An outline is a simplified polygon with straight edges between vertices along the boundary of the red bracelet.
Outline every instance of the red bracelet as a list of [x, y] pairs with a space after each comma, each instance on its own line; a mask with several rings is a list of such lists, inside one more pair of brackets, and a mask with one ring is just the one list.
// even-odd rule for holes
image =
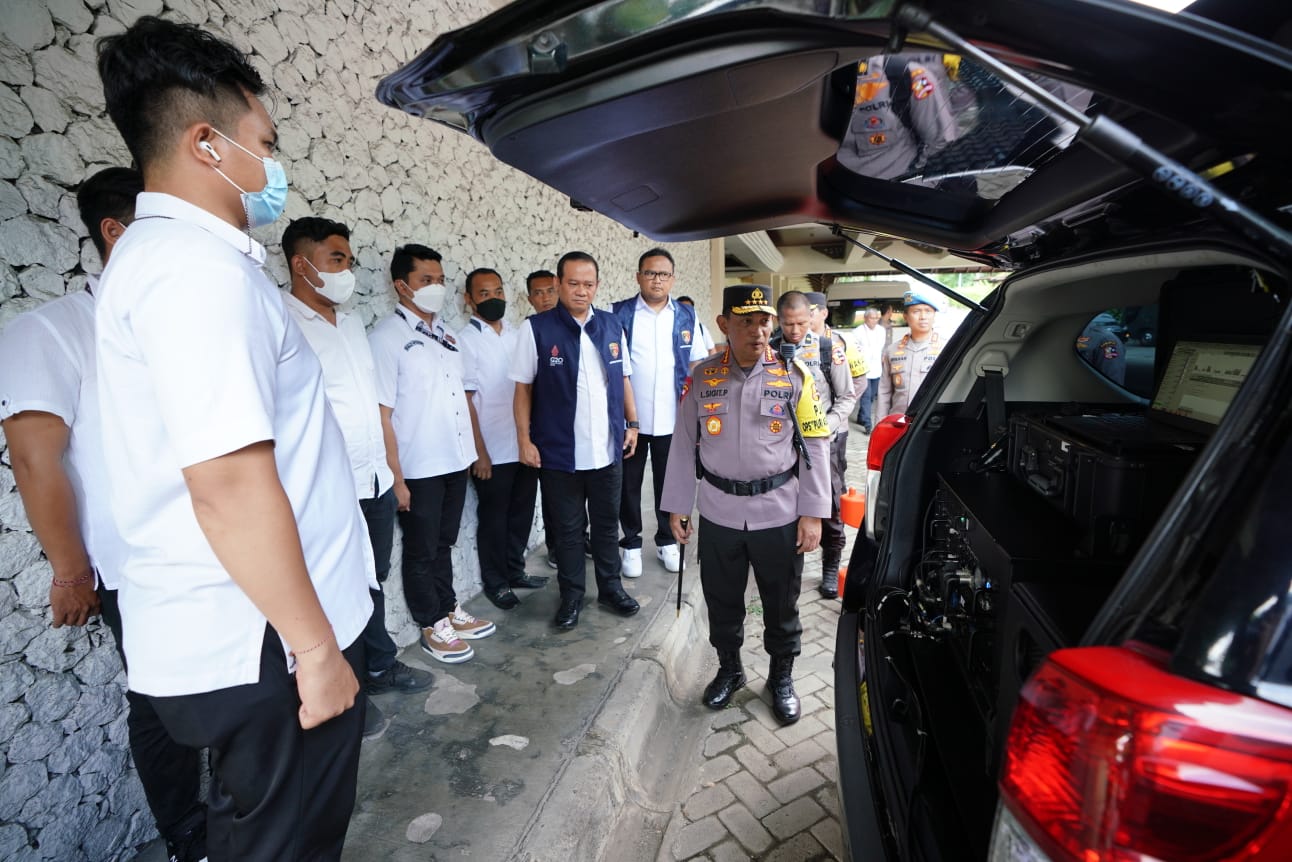
[[291, 654], [295, 657], [299, 657], [299, 656], [319, 648], [326, 644], [333, 639], [333, 635], [330, 632], [329, 635], [319, 642], [303, 650], [293, 650]]
[[52, 580], [53, 586], [61, 588], [69, 588], [82, 585], [88, 583], [92, 577], [92, 572], [87, 572], [73, 579], [60, 579], [55, 576]]

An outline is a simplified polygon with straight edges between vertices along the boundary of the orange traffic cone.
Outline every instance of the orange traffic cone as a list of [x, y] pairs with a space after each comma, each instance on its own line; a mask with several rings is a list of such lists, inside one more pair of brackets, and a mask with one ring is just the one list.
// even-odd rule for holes
[[854, 488], [850, 487], [840, 498], [840, 517], [844, 523], [855, 528], [860, 528], [864, 521], [865, 513], [865, 497], [863, 493]]

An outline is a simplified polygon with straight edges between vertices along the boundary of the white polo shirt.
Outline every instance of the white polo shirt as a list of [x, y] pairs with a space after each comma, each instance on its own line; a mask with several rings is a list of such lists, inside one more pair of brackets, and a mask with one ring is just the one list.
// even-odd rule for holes
[[360, 635], [373, 608], [367, 587], [376, 586], [371, 548], [353, 485], [344, 438], [326, 398], [319, 361], [285, 308], [281, 292], [261, 269], [266, 251], [249, 236], [206, 211], [170, 195], [143, 192], [136, 199], [136, 219], [118, 243], [103, 277], [96, 311], [98, 386], [114, 518], [130, 552], [123, 570], [120, 602], [131, 689], [148, 695], [171, 696], [205, 692], [257, 682], [266, 620], [220, 564], [199, 526], [181, 469], [272, 439], [279, 478], [291, 503], [308, 572], [339, 646], [346, 648]]
[[101, 438], [94, 354], [94, 297], [98, 278], [89, 276], [90, 289], [55, 299], [13, 319], [0, 335], [0, 422], [25, 411], [40, 411], [58, 416], [70, 430], [65, 465], [75, 498], [81, 536], [91, 563], [105, 589], [117, 589], [126, 551], [113, 522]]
[[877, 324], [872, 330], [864, 324], [853, 329], [854, 344], [861, 354], [866, 365], [868, 379], [878, 379], [882, 373], [882, 354], [887, 341], [888, 331], [882, 324]]
[[387, 462], [375, 381], [375, 365], [365, 329], [357, 317], [337, 309], [335, 325], [289, 292], [283, 294], [286, 306], [320, 361], [328, 400], [340, 426], [347, 447], [358, 497], [362, 500], [379, 496], [393, 486], [394, 477]]
[[[673, 345], [676, 302], [670, 298], [658, 312], [652, 309], [639, 294], [635, 305], [631, 345], [634, 394], [641, 434], [667, 436], [673, 433], [679, 398], [674, 376], [676, 363]], [[688, 364], [704, 358], [707, 354], [698, 338], [692, 337]]]
[[477, 387], [472, 396], [485, 445], [492, 464], [518, 463], [519, 455], [513, 408], [515, 384], [510, 377], [510, 365], [518, 330], [505, 320], [501, 320], [501, 332], [495, 332], [491, 325], [474, 315], [457, 335], [465, 366], [474, 371]]
[[[601, 469], [614, 462], [617, 456], [606, 419], [608, 414], [607, 381], [606, 372], [595, 345], [586, 333], [586, 326], [596, 312], [590, 307], [588, 315], [580, 325], [580, 351], [574, 422], [576, 470]], [[531, 324], [528, 318], [519, 329], [511, 363], [511, 378], [514, 382], [532, 384], [537, 375], [538, 361]], [[632, 375], [632, 363], [626, 350], [621, 363], [625, 379]], [[531, 410], [541, 410], [543, 405], [533, 404]]]
[[401, 470], [405, 479], [431, 478], [464, 470], [478, 458], [465, 393], [477, 389], [474, 373], [464, 368], [463, 357], [456, 338], [447, 331], [439, 314], [429, 326], [411, 311], [397, 307], [394, 313], [377, 324], [368, 337], [376, 366], [378, 403], [391, 408]]

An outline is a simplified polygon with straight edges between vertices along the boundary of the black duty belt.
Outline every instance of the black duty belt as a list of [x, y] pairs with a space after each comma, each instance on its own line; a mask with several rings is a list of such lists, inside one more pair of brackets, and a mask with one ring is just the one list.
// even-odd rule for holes
[[699, 464], [699, 470], [703, 479], [725, 493], [745, 497], [755, 496], [767, 493], [785, 484], [798, 473], [798, 466], [797, 461], [794, 466], [783, 472], [757, 480], [734, 480], [715, 475]]

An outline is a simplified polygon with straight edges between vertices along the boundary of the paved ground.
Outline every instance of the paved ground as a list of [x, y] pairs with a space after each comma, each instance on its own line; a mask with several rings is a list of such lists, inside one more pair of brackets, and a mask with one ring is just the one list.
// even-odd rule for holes
[[[752, 859], [798, 861], [841, 858], [835, 783], [832, 653], [839, 604], [818, 597], [819, 553], [806, 560], [801, 609], [805, 632], [794, 676], [805, 714], [797, 724], [783, 728], [772, 718], [764, 689], [767, 659], [761, 648], [760, 607], [751, 581], [744, 661], [749, 684], [725, 711], [714, 713], [698, 703], [701, 691], [716, 670], [692, 551], [686, 572], [681, 613], [676, 610], [677, 577], [662, 570], [648, 541], [643, 578], [624, 582], [643, 610], [627, 620], [597, 607], [589, 564], [590, 599], [576, 631], [561, 634], [550, 626], [558, 601], [555, 579], [543, 590], [521, 593], [523, 604], [512, 612], [497, 611], [480, 596], [466, 604], [471, 612], [498, 622], [498, 634], [475, 642], [476, 658], [457, 666], [440, 665], [414, 647], [403, 652], [405, 662], [432, 670], [436, 682], [428, 694], [381, 696], [376, 702], [392, 721], [382, 736], [363, 744], [359, 795], [344, 856], [345, 861], [474, 859], [531, 862], [639, 862]], [[864, 438], [855, 429], [850, 442], [850, 478], [864, 475]], [[540, 550], [529, 558], [530, 574], [552, 574]]]

